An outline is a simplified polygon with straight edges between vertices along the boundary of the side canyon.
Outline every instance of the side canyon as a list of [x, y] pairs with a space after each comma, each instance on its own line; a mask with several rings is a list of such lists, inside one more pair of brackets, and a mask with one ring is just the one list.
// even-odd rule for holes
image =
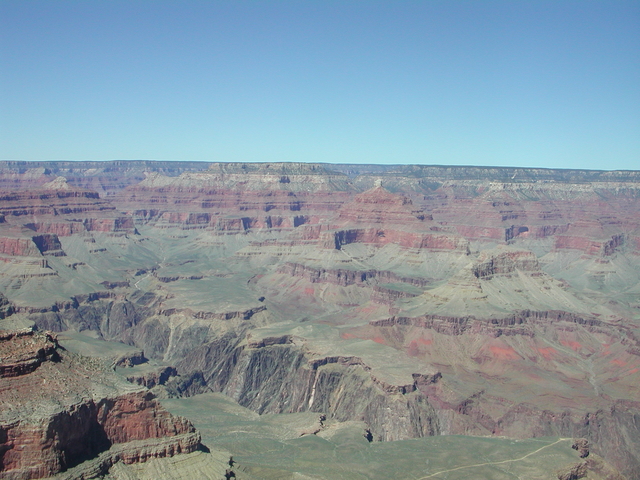
[[[111, 162], [0, 162], [0, 479], [42, 478], [73, 470], [79, 479], [106, 474], [117, 463], [131, 464], [204, 450], [195, 421], [171, 414], [161, 404], [164, 399], [196, 399], [219, 393], [259, 415], [312, 414], [322, 420], [299, 434], [315, 435], [328, 425], [356, 425], [371, 444], [452, 435], [498, 439], [579, 438], [589, 447], [591, 462], [547, 477], [585, 478], [640, 479], [640, 172], [461, 167], [115, 161]], [[64, 338], [86, 338], [91, 344], [126, 345], [128, 349], [91, 359], [64, 347]]]

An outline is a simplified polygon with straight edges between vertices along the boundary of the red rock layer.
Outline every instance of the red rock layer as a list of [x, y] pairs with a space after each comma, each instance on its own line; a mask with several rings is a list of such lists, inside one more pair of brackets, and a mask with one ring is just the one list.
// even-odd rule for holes
[[432, 329], [437, 332], [449, 335], [460, 335], [464, 333], [481, 333], [493, 336], [508, 335], [517, 335], [532, 336], [533, 332], [529, 325], [560, 321], [592, 327], [600, 326], [602, 322], [594, 317], [581, 316], [568, 312], [554, 310], [537, 312], [525, 310], [512, 313], [501, 318], [477, 318], [473, 316], [458, 317], [438, 315], [426, 315], [418, 317], [404, 317], [396, 316], [381, 320], [371, 321], [370, 325], [374, 327], [414, 326], [424, 329]]
[[431, 216], [414, 208], [411, 201], [407, 198], [390, 192], [378, 186], [356, 196], [353, 201], [342, 206], [339, 212], [338, 221], [371, 226], [376, 225], [412, 225], [427, 220], [432, 220]]
[[328, 232], [321, 235], [321, 247], [339, 249], [344, 245], [355, 243], [367, 243], [382, 246], [388, 244], [396, 244], [406, 248], [411, 248], [435, 250], [458, 250], [464, 252], [468, 251], [469, 245], [465, 239], [455, 234], [437, 233], [417, 233], [408, 231], [382, 228], [355, 228], [351, 229]]
[[31, 238], [20, 238], [0, 237], [0, 255], [17, 256], [40, 256], [40, 252]]
[[[474, 182], [445, 182], [434, 194], [423, 197], [422, 206], [432, 213], [436, 223], [452, 229], [465, 238], [471, 240], [512, 243], [522, 239], [540, 239], [556, 236], [556, 249], [578, 249], [590, 255], [606, 255], [603, 250], [612, 251], [603, 244], [622, 234], [633, 234], [640, 228], [637, 213], [639, 207], [637, 185], [633, 184], [623, 188], [620, 184], [601, 183], [597, 184], [567, 183], [509, 183], [472, 181]], [[623, 245], [617, 244], [614, 249]]]
[[35, 233], [68, 236], [87, 231], [110, 232], [121, 232], [134, 233], [133, 217], [119, 214], [111, 203], [101, 199], [97, 192], [91, 191], [69, 186], [62, 176], [37, 188], [31, 188], [15, 192], [6, 192], [0, 193], [0, 213], [7, 223], [22, 225]]
[[625, 238], [623, 234], [614, 235], [609, 239], [600, 241], [592, 240], [585, 236], [575, 236], [561, 235], [556, 237], [554, 247], [559, 250], [564, 249], [571, 249], [580, 250], [588, 255], [599, 256], [611, 256], [621, 247], [625, 244]]
[[111, 211], [116, 208], [104, 201], [100, 201], [99, 196], [96, 192], [77, 190], [35, 190], [6, 193], [0, 194], [0, 212], [7, 216], [40, 215], [57, 215], [104, 211]]
[[[190, 422], [184, 418], [173, 416], [162, 407], [148, 390], [113, 395], [105, 398], [94, 398], [98, 390], [92, 382], [109, 381], [108, 373], [84, 359], [75, 361], [67, 359], [59, 352], [56, 339], [51, 334], [22, 331], [1, 335], [0, 341], [0, 477], [7, 479], [30, 479], [48, 477], [91, 459], [117, 445], [145, 440], [143, 451], [133, 445], [118, 457], [126, 462], [143, 461], [152, 457], [195, 451], [199, 445], [200, 437]], [[158, 439], [158, 449], [150, 448], [152, 439]]]
[[[114, 445], [139, 440], [160, 439], [188, 434], [170, 449], [175, 453], [188, 453], [196, 450], [199, 444], [199, 436], [190, 422], [182, 417], [174, 417], [161, 407], [150, 392], [137, 392], [99, 401], [87, 400], [79, 404], [70, 405], [62, 412], [33, 424], [22, 421], [0, 425], [0, 471], [4, 479], [33, 479], [51, 476], [92, 458]], [[130, 452], [129, 463], [145, 460], [153, 455], [137, 456]]]

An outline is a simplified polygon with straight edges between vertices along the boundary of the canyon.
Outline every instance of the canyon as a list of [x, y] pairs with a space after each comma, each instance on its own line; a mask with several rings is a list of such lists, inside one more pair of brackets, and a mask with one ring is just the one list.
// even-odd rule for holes
[[[422, 166], [117, 161], [111, 162], [0, 162], [0, 403], [0, 478], [41, 478], [72, 471], [70, 478], [133, 473], [134, 465], [159, 465], [170, 458], [223, 459], [228, 453], [249, 463], [230, 443], [215, 452], [216, 433], [203, 441], [212, 451], [204, 454], [196, 428], [206, 415], [205, 400], [217, 394], [257, 418], [305, 419], [305, 426], [288, 434], [313, 442], [332, 432], [358, 431], [350, 442], [359, 448], [418, 448], [413, 442], [437, 438], [453, 442], [582, 438], [589, 446], [589, 462], [581, 460], [546, 471], [538, 478], [640, 478], [640, 172]], [[252, 467], [238, 473], [238, 478], [303, 478]], [[88, 357], [72, 352], [71, 343], [83, 345]], [[201, 407], [193, 419], [181, 405]], [[317, 472], [304, 478], [364, 478], [323, 476]], [[94, 356], [103, 344], [109, 354]], [[190, 420], [168, 413], [172, 407]], [[114, 344], [129, 348], [122, 356]]]

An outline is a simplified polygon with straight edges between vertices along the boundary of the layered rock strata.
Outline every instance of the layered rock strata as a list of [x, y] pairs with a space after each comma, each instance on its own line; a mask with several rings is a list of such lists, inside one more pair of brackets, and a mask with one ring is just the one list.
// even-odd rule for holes
[[133, 389], [125, 386], [97, 362], [61, 351], [54, 336], [27, 330], [16, 332], [3, 333], [0, 339], [0, 407], [0, 474], [2, 478], [19, 480], [48, 477], [100, 455], [103, 472], [109, 462], [122, 461], [126, 463], [140, 462], [148, 459], [195, 451], [199, 447], [200, 436], [188, 420], [170, 414], [159, 405], [150, 392]]
[[[638, 476], [639, 435], [636, 426], [640, 348], [637, 340], [640, 282], [640, 175], [636, 172], [604, 172], [456, 167], [271, 164], [202, 164], [173, 162], [41, 163], [0, 162], [0, 280], [2, 325], [35, 322], [41, 329], [92, 331], [97, 338], [122, 341], [171, 366], [131, 379], [142, 385], [164, 386], [170, 395], [190, 395], [205, 391], [223, 392], [256, 411], [274, 413], [312, 410], [340, 420], [365, 420], [373, 439], [387, 440], [437, 434], [505, 435], [512, 436], [579, 435], [631, 477]], [[34, 371], [2, 379], [30, 378], [69, 360], [52, 361], [46, 349], [23, 367]], [[91, 393], [92, 403], [74, 402], [91, 413], [107, 407]], [[408, 375], [393, 376], [403, 362], [416, 366]], [[261, 337], [256, 331], [272, 323], [275, 333]], [[4, 370], [11, 376], [21, 364], [14, 362]]]

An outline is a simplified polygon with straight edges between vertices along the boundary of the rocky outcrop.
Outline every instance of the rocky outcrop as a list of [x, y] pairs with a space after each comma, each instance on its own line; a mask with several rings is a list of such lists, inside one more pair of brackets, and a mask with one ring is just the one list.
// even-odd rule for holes
[[57, 351], [58, 346], [57, 342], [53, 336], [49, 334], [39, 335], [34, 336], [32, 330], [24, 330], [20, 331], [0, 331], [0, 340], [2, 347], [2, 354], [0, 368], [0, 378], [16, 377], [29, 374], [37, 369], [43, 362], [50, 361], [55, 361], [59, 359]]
[[[163, 162], [48, 163], [0, 162], [0, 288], [10, 301], [0, 302], [2, 325], [11, 324], [10, 315], [48, 330], [92, 330], [104, 339], [122, 341], [177, 367], [130, 376], [134, 384], [163, 387], [171, 395], [190, 395], [205, 391], [223, 392], [258, 412], [316, 411], [338, 419], [366, 421], [372, 440], [406, 438], [440, 433], [523, 436], [556, 435], [584, 436], [590, 443], [589, 461], [604, 452], [631, 477], [638, 476], [637, 404], [633, 404], [640, 348], [637, 338], [640, 178], [637, 172], [411, 166], [340, 166], [289, 164], [222, 164]], [[56, 380], [57, 370], [72, 359], [64, 354], [57, 363], [44, 348], [43, 353], [9, 364], [3, 382], [42, 374], [48, 388], [33, 388], [35, 396], [67, 387]], [[439, 366], [443, 376], [421, 371], [398, 377], [383, 368], [370, 366], [365, 352]], [[122, 392], [117, 389], [95, 397], [87, 385], [71, 402], [83, 413], [128, 408], [114, 401]], [[78, 373], [66, 378], [71, 386], [97, 374], [74, 366]], [[539, 395], [526, 388], [552, 384], [555, 390]], [[124, 364], [142, 361], [142, 352], [122, 360]], [[265, 336], [258, 333], [273, 323], [279, 324]], [[131, 404], [146, 406], [146, 400], [129, 398]]]
[[368, 226], [385, 225], [412, 225], [427, 220], [432, 220], [431, 216], [414, 208], [410, 199], [390, 192], [380, 185], [355, 196], [354, 200], [342, 206], [338, 213], [337, 223], [363, 224]]
[[141, 375], [128, 375], [126, 380], [132, 383], [143, 386], [150, 389], [158, 385], [165, 385], [170, 378], [177, 376], [177, 370], [173, 367], [168, 366], [166, 367], [160, 367], [154, 371], [148, 372]]
[[566, 233], [569, 228], [569, 224], [557, 225], [550, 224], [546, 225], [512, 225], [505, 229], [505, 243], [514, 243], [518, 240], [523, 239], [542, 239]]
[[625, 238], [623, 234], [614, 235], [608, 240], [595, 241], [583, 236], [575, 236], [561, 235], [556, 237], [555, 248], [559, 250], [564, 249], [571, 249], [580, 250], [589, 255], [605, 257], [610, 256], [617, 252], [625, 243]]
[[16, 238], [0, 237], [0, 254], [10, 256], [39, 256], [42, 254], [35, 244], [32, 238]]
[[278, 273], [281, 273], [297, 277], [302, 277], [313, 283], [329, 283], [342, 286], [356, 285], [365, 284], [374, 280], [381, 283], [404, 283], [421, 287], [425, 286], [429, 283], [426, 279], [406, 277], [402, 277], [390, 271], [383, 271], [371, 270], [367, 271], [340, 269], [327, 269], [308, 266], [293, 262], [286, 262], [278, 269]]
[[193, 452], [200, 449], [199, 436], [191, 433], [186, 433], [169, 437], [165, 437], [142, 440], [137, 440], [120, 444], [114, 444], [106, 451], [100, 453], [95, 457], [54, 476], [58, 480], [71, 480], [97, 478], [101, 478], [107, 475], [111, 467], [118, 462], [126, 464], [142, 463], [155, 458], [165, 458], [180, 454]]
[[488, 253], [483, 253], [476, 264], [472, 268], [473, 273], [476, 278], [489, 278], [495, 275], [501, 275], [513, 273], [517, 271], [530, 272], [536, 272], [540, 270], [540, 266], [536, 256], [532, 252], [526, 251], [509, 251], [494, 254]]
[[412, 292], [394, 285], [397, 288], [392, 288], [379, 285], [374, 285], [371, 300], [377, 303], [384, 305], [393, 306], [397, 300], [416, 297], [421, 294], [418, 292]]
[[399, 230], [375, 228], [355, 228], [351, 229], [332, 231], [321, 234], [320, 241], [320, 247], [340, 250], [342, 246], [354, 243], [364, 243], [382, 246], [390, 243], [399, 245], [406, 248], [410, 248], [434, 250], [455, 250], [467, 253], [470, 245], [464, 238], [454, 235], [438, 233], [416, 233]]
[[392, 317], [379, 320], [371, 321], [370, 325], [376, 327], [411, 326], [426, 329], [431, 329], [439, 333], [450, 335], [461, 335], [465, 333], [477, 333], [488, 334], [492, 336], [509, 335], [523, 335], [530, 336], [534, 334], [528, 324], [547, 324], [551, 322], [566, 322], [570, 324], [575, 324], [589, 326], [597, 326], [602, 323], [597, 318], [582, 316], [563, 311], [531, 311], [525, 310], [501, 317], [479, 318], [472, 316], [459, 317], [438, 315], [426, 315], [418, 317]]
[[0, 293], [0, 320], [5, 318], [13, 314], [15, 310], [14, 307], [2, 293]]
[[73, 220], [66, 220], [63, 222], [57, 222], [53, 221], [44, 223], [28, 223], [24, 224], [25, 227], [38, 233], [45, 234], [52, 234], [61, 237], [66, 237], [77, 234], [80, 234], [86, 231], [84, 223], [79, 220], [75, 219]]
[[58, 177], [52, 181], [34, 188], [29, 186], [20, 191], [0, 192], [0, 214], [14, 224], [22, 224], [25, 228], [40, 234], [35, 237], [45, 237], [49, 235], [58, 236], [68, 236], [89, 231], [102, 232], [114, 232], [135, 233], [133, 218], [116, 212], [115, 206], [101, 198], [97, 192], [71, 186], [64, 177]]
[[114, 461], [118, 459], [128, 463], [143, 461], [155, 457], [195, 451], [201, 438], [189, 421], [181, 417], [174, 417], [161, 407], [149, 391], [126, 391], [106, 368], [88, 359], [76, 358], [60, 349], [55, 338], [51, 334], [28, 331], [4, 333], [0, 339], [0, 393], [0, 475], [5, 479], [25, 480], [51, 476], [102, 454]]
[[180, 453], [191, 453], [199, 447], [199, 436], [188, 420], [172, 416], [155, 401], [150, 393], [122, 395], [112, 399], [108, 398], [97, 402], [91, 401], [67, 406], [61, 413], [42, 419], [36, 424], [21, 422], [0, 425], [0, 438], [4, 439], [0, 445], [1, 462], [3, 478], [12, 479], [29, 479], [47, 477], [75, 466], [104, 452], [108, 452], [113, 445], [126, 444], [143, 441], [146, 448], [133, 444], [123, 449], [116, 449], [108, 455], [129, 463], [144, 461], [154, 457], [162, 457]]
[[149, 360], [144, 356], [144, 352], [140, 350], [136, 351], [128, 352], [119, 356], [114, 359], [113, 364], [116, 367], [131, 367], [142, 364], [147, 362]]
[[[144, 180], [122, 192], [119, 204], [129, 211], [145, 212], [145, 221], [157, 221], [158, 225], [180, 225], [184, 228], [203, 228], [207, 225], [217, 231], [245, 230], [249, 228], [277, 228], [278, 224], [299, 223], [309, 210], [326, 214], [335, 210], [350, 197], [351, 187], [346, 176], [332, 172], [322, 165], [272, 163], [274, 164], [210, 164], [206, 172], [186, 172], [177, 177], [166, 176], [159, 173], [149, 173]], [[188, 207], [191, 214], [183, 212]]]
[[322, 413], [340, 421], [360, 419], [366, 423], [377, 440], [392, 440], [438, 434], [440, 430], [436, 413], [425, 397], [417, 391], [417, 384], [429, 384], [438, 380], [439, 374], [428, 375], [416, 374], [409, 383], [396, 385], [377, 378], [375, 373], [358, 357], [335, 356], [313, 357], [294, 344], [289, 344], [286, 338], [251, 343], [245, 347], [236, 338], [226, 337], [190, 352], [178, 366], [180, 372], [197, 371], [202, 373], [207, 390], [221, 391], [235, 399], [242, 405], [261, 413], [285, 413], [309, 411]]
[[186, 314], [194, 318], [204, 320], [223, 320], [225, 321], [237, 319], [248, 320], [256, 314], [266, 310], [266, 306], [259, 306], [257, 307], [239, 311], [214, 312], [206, 311], [195, 311], [189, 308], [182, 309], [174, 308], [160, 310], [158, 313], [164, 316], [170, 316], [179, 313]]
[[95, 192], [76, 189], [72, 190], [48, 190], [44, 189], [5, 193], [0, 194], [0, 212], [6, 216], [34, 216], [51, 215], [51, 216], [71, 214], [75, 215], [90, 212], [98, 212], [113, 211], [115, 207], [104, 201], [100, 200], [99, 195]]
[[587, 476], [587, 466], [586, 462], [580, 462], [562, 469], [558, 471], [557, 476], [558, 480], [578, 480]]
[[83, 221], [84, 228], [89, 232], [118, 232], [135, 233], [135, 228], [133, 218], [128, 216], [117, 216], [113, 218], [88, 218]]
[[64, 256], [66, 255], [56, 234], [48, 233], [25, 238], [14, 238], [0, 237], [0, 254], [10, 256], [16, 256], [39, 257], [43, 255], [58, 256]]
[[578, 438], [580, 439], [574, 439], [572, 446], [573, 449], [578, 451], [580, 458], [584, 458], [588, 456], [589, 454], [589, 443], [587, 439], [583, 438]]
[[37, 235], [31, 238], [42, 255], [60, 256], [64, 256], [67, 254], [62, 250], [62, 246], [56, 234], [43, 234], [41, 235]]

